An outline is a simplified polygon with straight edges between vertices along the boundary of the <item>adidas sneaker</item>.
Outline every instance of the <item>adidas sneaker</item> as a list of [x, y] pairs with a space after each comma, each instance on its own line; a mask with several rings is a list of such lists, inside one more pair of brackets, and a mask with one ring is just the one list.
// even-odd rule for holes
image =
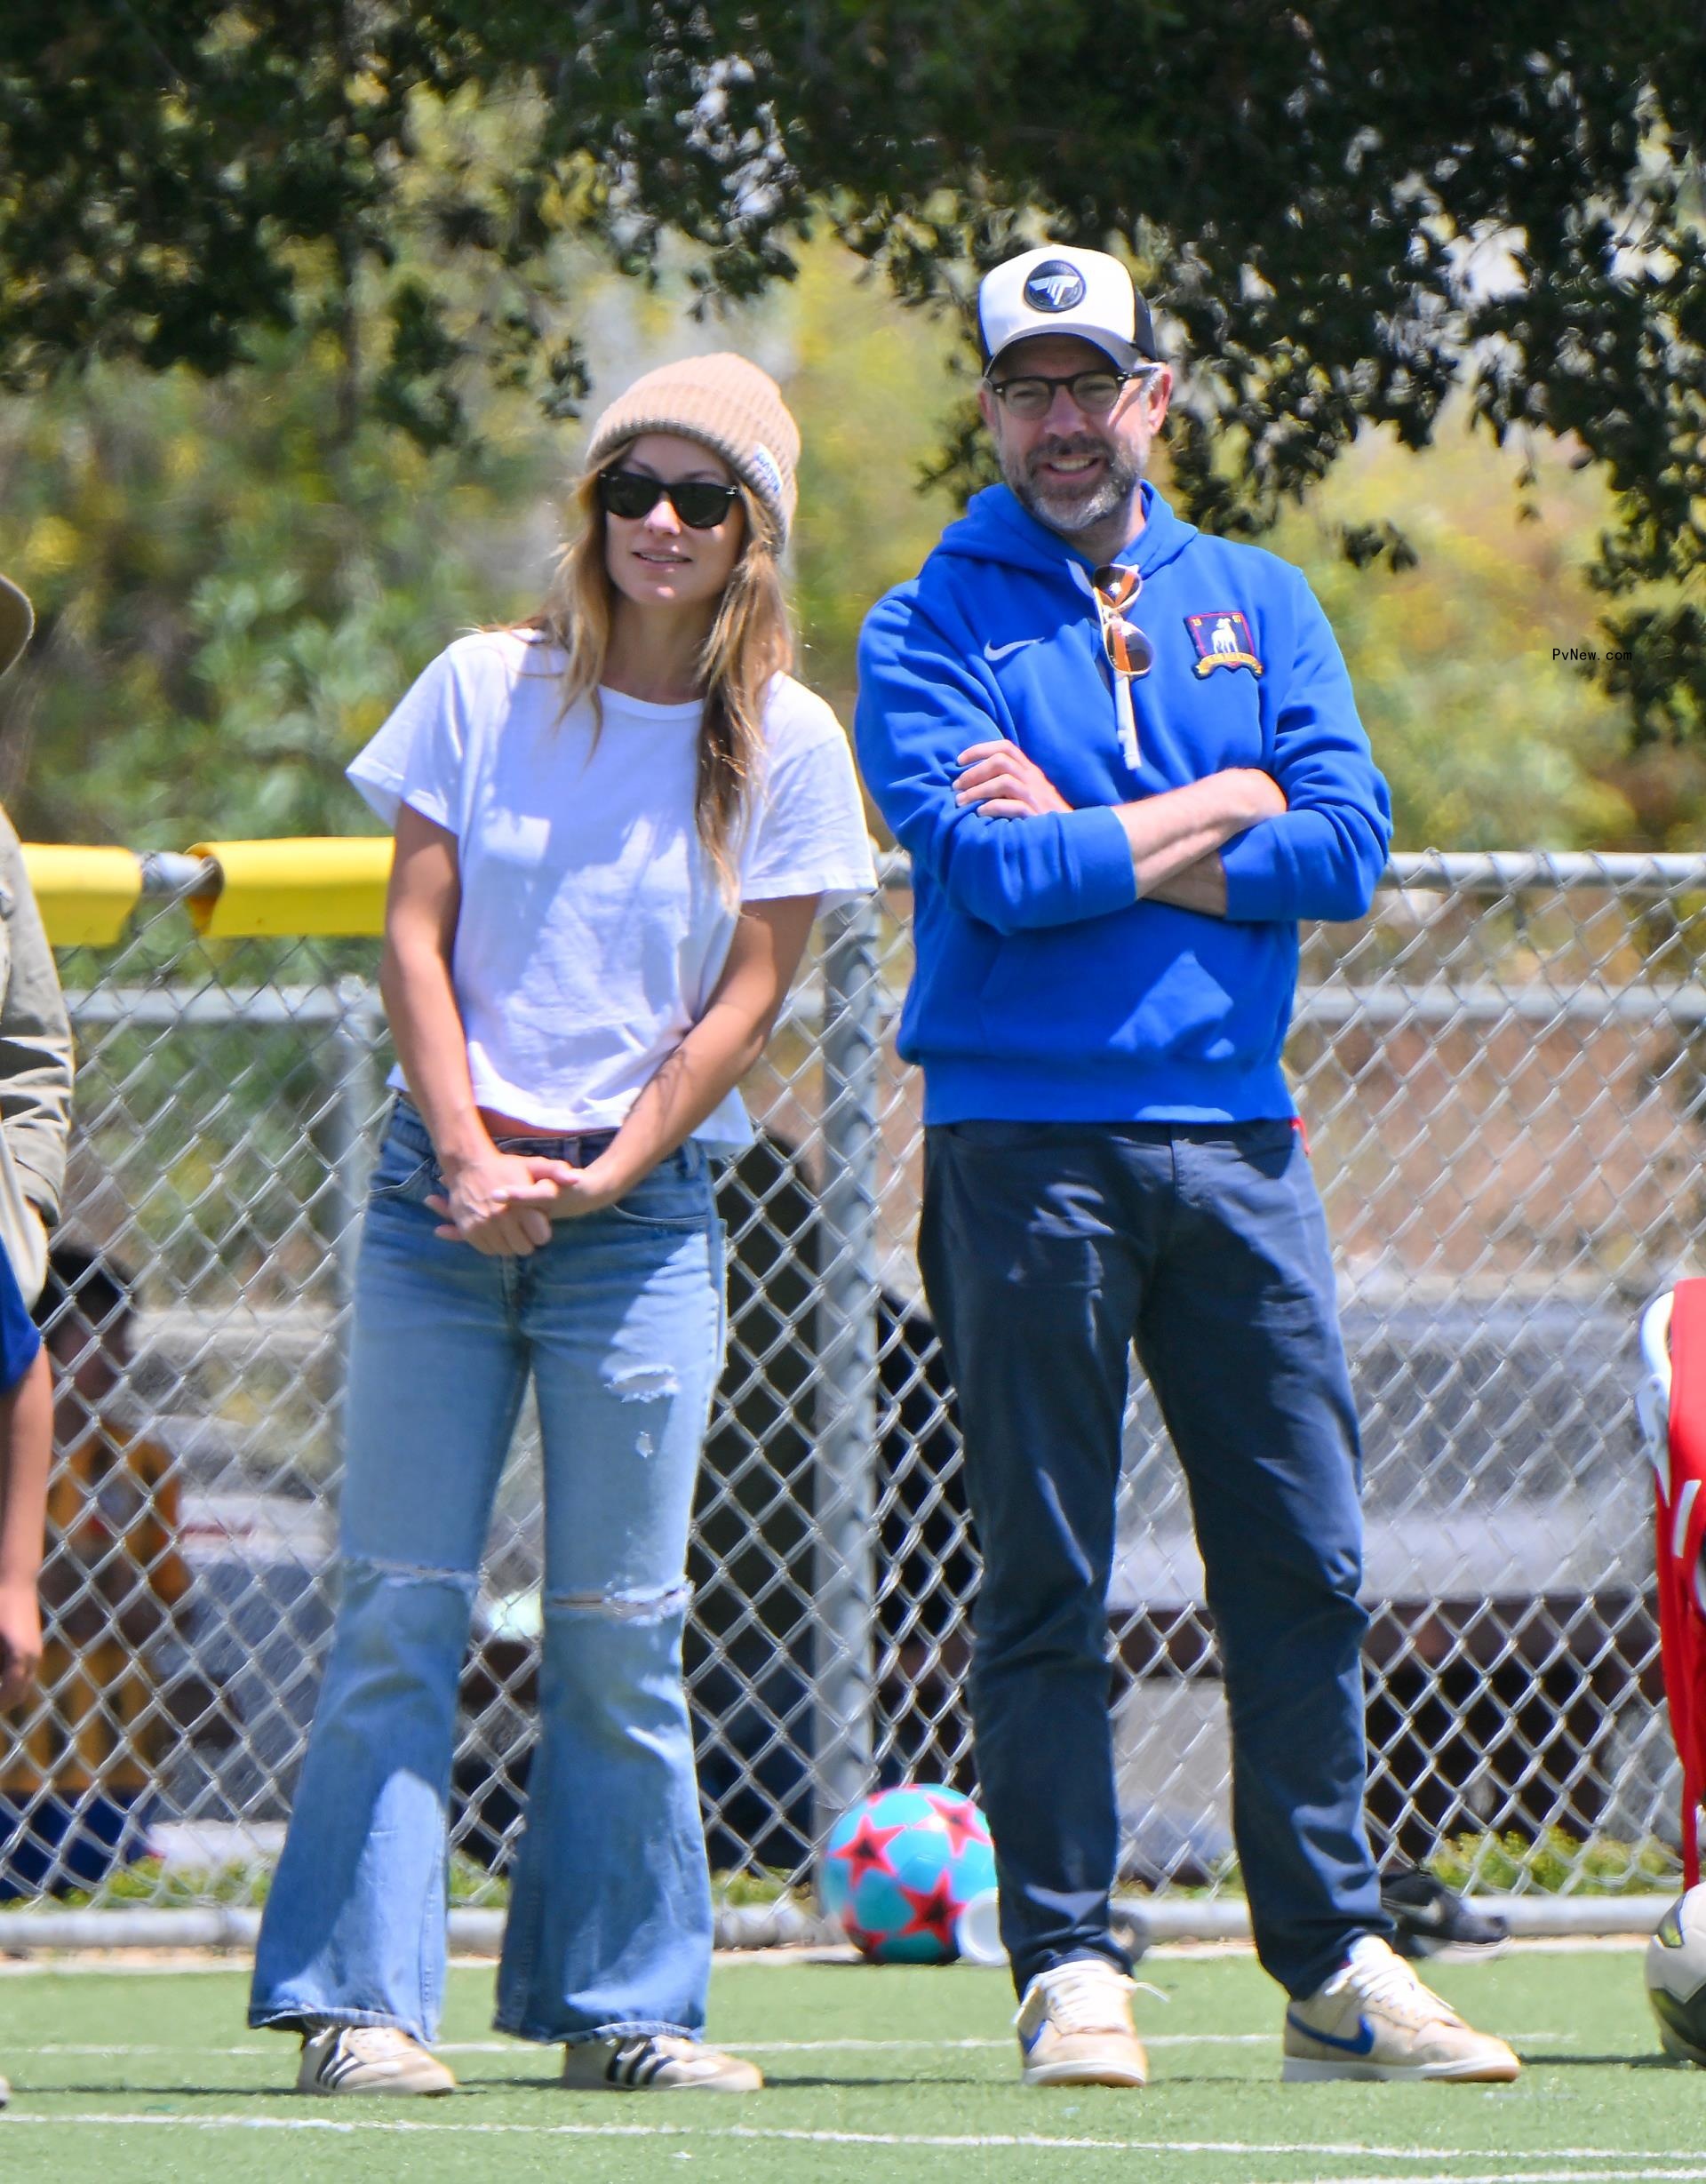
[[764, 2079], [756, 2066], [682, 2036], [652, 2034], [608, 2037], [570, 2045], [566, 2050], [561, 2084], [567, 2089], [631, 2091], [689, 2090], [741, 2092], [761, 2089]]
[[330, 2026], [305, 2036], [297, 2084], [298, 2092], [317, 2094], [379, 2093], [403, 2095], [441, 2095], [455, 2092], [458, 2084], [451, 2072], [410, 2034], [390, 2026]]

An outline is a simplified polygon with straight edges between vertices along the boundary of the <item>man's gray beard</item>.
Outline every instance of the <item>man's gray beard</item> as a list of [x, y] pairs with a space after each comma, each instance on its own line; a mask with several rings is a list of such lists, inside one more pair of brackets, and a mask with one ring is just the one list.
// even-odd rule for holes
[[[1104, 442], [1095, 450], [1104, 456], [1107, 466], [1095, 491], [1086, 498], [1056, 498], [1040, 490], [1019, 463], [1001, 459], [1004, 480], [1025, 509], [1049, 530], [1069, 538], [1093, 528], [1128, 509], [1141, 482], [1142, 469]], [[1039, 461], [1044, 454], [1089, 452], [1088, 448], [1072, 444], [1032, 450], [1031, 459]]]

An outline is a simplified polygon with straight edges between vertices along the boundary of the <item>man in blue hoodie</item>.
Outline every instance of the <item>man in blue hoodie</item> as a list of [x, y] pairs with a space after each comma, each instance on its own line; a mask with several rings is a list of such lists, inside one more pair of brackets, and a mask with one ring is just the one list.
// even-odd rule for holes
[[1363, 1819], [1359, 1454], [1324, 1218], [1280, 1060], [1297, 975], [1298, 920], [1362, 917], [1390, 848], [1390, 809], [1331, 630], [1300, 573], [1263, 551], [1205, 536], [1178, 519], [1143, 474], [1172, 390], [1146, 307], [1117, 259], [1054, 245], [996, 267], [980, 290], [981, 406], [1006, 482], [978, 495], [914, 578], [877, 603], [862, 635], [857, 740], [866, 782], [913, 866], [916, 968], [898, 1043], [924, 1072], [927, 1152], [920, 1264], [961, 1403], [969, 1493], [985, 1562], [970, 1694], [1026, 2083], [1143, 2084], [1147, 2063], [1130, 2020], [1128, 1965], [1108, 1925], [1119, 1841], [1109, 1721], [1106, 1611], [1129, 1347], [1134, 1342], [1185, 1471], [1226, 1684], [1233, 1748], [1235, 1834], [1260, 1957], [1290, 1995], [1283, 2037], [1285, 2076], [1508, 2080], [1520, 2068], [1509, 2047], [1471, 2029], [1391, 1951]]

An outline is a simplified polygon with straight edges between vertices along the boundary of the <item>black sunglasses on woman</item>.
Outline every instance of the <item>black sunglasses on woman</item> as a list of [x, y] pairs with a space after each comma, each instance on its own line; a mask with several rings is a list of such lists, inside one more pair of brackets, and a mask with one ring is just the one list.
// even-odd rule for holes
[[721, 525], [739, 497], [738, 487], [706, 481], [667, 481], [642, 473], [615, 469], [601, 473], [598, 482], [598, 501], [606, 513], [634, 521], [648, 515], [660, 498], [666, 498], [683, 525], [693, 530], [713, 530]]

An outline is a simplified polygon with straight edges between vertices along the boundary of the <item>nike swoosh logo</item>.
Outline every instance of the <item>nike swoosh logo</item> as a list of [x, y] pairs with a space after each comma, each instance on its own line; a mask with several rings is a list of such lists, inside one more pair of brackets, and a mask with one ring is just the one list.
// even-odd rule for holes
[[1370, 2053], [1375, 2044], [1375, 2031], [1366, 2017], [1359, 2018], [1358, 2035], [1353, 2038], [1344, 2038], [1329, 2035], [1311, 2025], [1294, 2012], [1287, 2012], [1287, 2021], [1294, 2029], [1309, 2039], [1353, 2056], [1364, 2056]]
[[986, 642], [984, 650], [985, 658], [993, 664], [997, 662], [1020, 649], [1040, 642], [1040, 639], [1022, 639], [997, 646]]

